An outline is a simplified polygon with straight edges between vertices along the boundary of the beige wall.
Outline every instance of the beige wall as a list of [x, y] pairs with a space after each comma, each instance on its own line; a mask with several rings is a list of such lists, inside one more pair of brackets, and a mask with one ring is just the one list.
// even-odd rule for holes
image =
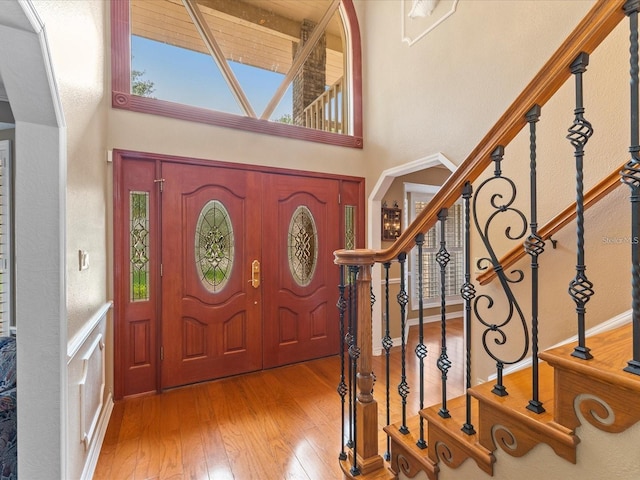
[[366, 166], [363, 152], [357, 149], [337, 147], [321, 144], [259, 134], [254, 134], [227, 128], [206, 125], [114, 109], [109, 110], [108, 143], [110, 149], [121, 149], [166, 154], [247, 164], [271, 166], [294, 169], [362, 176]]
[[[107, 292], [108, 265], [107, 248], [107, 206], [111, 200], [107, 197], [106, 137], [107, 133], [107, 100], [105, 60], [108, 51], [106, 34], [108, 2], [79, 0], [61, 1], [34, 0], [33, 4], [44, 25], [49, 47], [57, 89], [61, 99], [66, 132], [66, 142], [61, 158], [66, 158], [66, 224], [65, 233], [66, 269], [65, 276], [68, 329], [64, 332], [62, 360], [66, 370], [67, 341], [85, 335], [93, 317], [109, 299]], [[88, 463], [88, 454], [96, 452], [94, 444], [89, 452], [81, 440], [78, 375], [71, 375], [63, 389], [63, 409], [63, 419], [61, 444], [63, 472], [69, 478], [80, 478]], [[107, 382], [103, 398], [104, 404], [112, 389], [112, 364], [109, 356], [106, 368]], [[89, 256], [89, 269], [79, 271], [78, 250], [85, 250]], [[112, 350], [108, 331], [102, 330], [106, 338], [107, 352]], [[20, 435], [39, 435], [22, 429]], [[61, 378], [67, 379], [66, 371]], [[88, 388], [99, 388], [98, 384]], [[97, 436], [92, 438], [95, 445]]]
[[[358, 2], [363, 35], [365, 94], [365, 150], [372, 184], [377, 172], [441, 151], [456, 164], [463, 160], [590, 8], [592, 1], [527, 1], [511, 2], [491, 1], [461, 2], [452, 16], [411, 47], [401, 41], [401, 1]], [[591, 186], [627, 157], [627, 130], [620, 112], [626, 112], [624, 100], [628, 88], [624, 24], [592, 57], [585, 79], [585, 103], [588, 117], [597, 128], [587, 147], [585, 186]], [[628, 255], [628, 245], [606, 244], [602, 239], [628, 236], [628, 205], [623, 198], [629, 193], [621, 189], [587, 215], [587, 241], [591, 243], [587, 255], [588, 274], [593, 277], [597, 292], [588, 305], [588, 326], [601, 322], [629, 308]], [[573, 89], [571, 81], [543, 110], [539, 127], [539, 224], [543, 224], [575, 198], [573, 150], [564, 137], [573, 119]], [[542, 270], [547, 265], [561, 266], [563, 273], [541, 273], [541, 292], [546, 304], [539, 317], [547, 326], [541, 334], [543, 345], [550, 345], [575, 333], [575, 306], [566, 293], [568, 284], [575, 274], [575, 226], [569, 226], [558, 235], [558, 250], [548, 249], [540, 260]], [[505, 174], [513, 175], [523, 185], [518, 205], [528, 217], [528, 135], [526, 131], [508, 147], [504, 165]], [[475, 350], [475, 378], [486, 378], [492, 370], [477, 344]], [[531, 319], [527, 281], [513, 287], [521, 299], [527, 322]], [[473, 257], [485, 256], [486, 252], [476, 235], [472, 243]], [[497, 305], [488, 315], [490, 323], [500, 320], [504, 312]], [[515, 244], [504, 239], [498, 242], [497, 251], [501, 255]], [[479, 290], [500, 299], [501, 291], [494, 286]], [[518, 327], [508, 334], [518, 343]], [[527, 269], [529, 261], [525, 258], [518, 267]], [[506, 357], [518, 356], [517, 352], [505, 352]]]
[[[106, 207], [110, 200], [106, 195], [107, 168], [106, 164], [107, 108], [110, 91], [105, 90], [107, 79], [105, 61], [107, 52], [106, 35], [108, 2], [75, 0], [61, 2], [42, 0], [33, 2], [44, 23], [50, 46], [57, 84], [62, 101], [63, 112], [67, 128], [67, 203], [66, 207], [67, 229], [66, 249], [67, 257], [67, 308], [69, 320], [68, 333], [71, 338], [107, 299], [107, 251]], [[89, 270], [79, 271], [78, 252], [81, 248], [89, 253]]]
[[[628, 92], [627, 26], [623, 23], [592, 56], [585, 77], [585, 117], [593, 124], [595, 132], [586, 146], [584, 183], [586, 191], [625, 161], [628, 155], [628, 108], [625, 104]], [[630, 308], [630, 247], [628, 242], [616, 240], [630, 237], [629, 190], [623, 185], [585, 214], [586, 275], [594, 284], [595, 294], [587, 304], [587, 327], [592, 327]], [[539, 221], [540, 227], [575, 199], [575, 166], [572, 147], [564, 137], [573, 119], [574, 83], [571, 79], [543, 109], [538, 128], [538, 143]], [[542, 348], [576, 334], [575, 304], [567, 293], [569, 282], [575, 277], [576, 253], [576, 226], [574, 222], [553, 237], [558, 243], [555, 251], [549, 242], [540, 259], [540, 336]], [[502, 169], [518, 183], [521, 194], [515, 205], [529, 217], [528, 167], [517, 170], [513, 163], [528, 163], [529, 135], [527, 131], [520, 134], [507, 149]], [[530, 284], [528, 280], [512, 286], [526, 319], [530, 323]], [[516, 244], [500, 234], [505, 225], [501, 225], [495, 229], [499, 252], [505, 252]], [[496, 323], [507, 314], [503, 308], [496, 306], [485, 317]], [[485, 255], [485, 249], [476, 235], [472, 247], [474, 257]], [[494, 284], [478, 291], [502, 299], [501, 291]], [[493, 367], [479, 363], [476, 372], [478, 378], [486, 378]], [[509, 329], [510, 338], [521, 344], [521, 327]], [[516, 265], [529, 277], [529, 259], [525, 258]], [[504, 351], [504, 358], [516, 359], [517, 351]], [[482, 354], [476, 353], [477, 361], [482, 362]]]

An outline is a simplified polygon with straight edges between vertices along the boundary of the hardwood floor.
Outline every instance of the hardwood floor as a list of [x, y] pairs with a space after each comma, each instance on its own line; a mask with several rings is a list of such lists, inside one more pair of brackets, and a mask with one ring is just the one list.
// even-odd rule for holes
[[[175, 389], [156, 395], [129, 399], [116, 403], [107, 430], [94, 476], [96, 480], [153, 479], [270, 480], [285, 479], [322, 480], [343, 478], [338, 462], [341, 431], [340, 417], [341, 413], [340, 398], [336, 392], [340, 369], [340, 357], [334, 356], [317, 360]], [[435, 366], [440, 350], [440, 323], [425, 324], [425, 340], [428, 350], [425, 384], [425, 407], [441, 401], [440, 373]], [[448, 324], [447, 354], [453, 365], [449, 372], [448, 395], [450, 399], [463, 393], [463, 356], [462, 320], [449, 320]], [[419, 407], [418, 364], [414, 351], [417, 340], [417, 327], [411, 327], [407, 349], [407, 381], [412, 388], [407, 403], [408, 417], [416, 415]], [[391, 424], [401, 420], [401, 404], [397, 391], [400, 375], [400, 347], [393, 347], [391, 357]], [[374, 371], [378, 377], [374, 392], [379, 405], [380, 427], [386, 425], [384, 356], [374, 357]], [[381, 430], [380, 454], [386, 450], [386, 438]]]

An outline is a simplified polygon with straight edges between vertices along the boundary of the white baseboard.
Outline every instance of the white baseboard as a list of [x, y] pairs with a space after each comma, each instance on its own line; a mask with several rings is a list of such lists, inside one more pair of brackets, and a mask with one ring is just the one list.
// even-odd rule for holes
[[108, 397], [98, 423], [94, 438], [91, 444], [88, 452], [86, 462], [82, 474], [81, 480], [91, 480], [93, 477], [100, 453], [102, 444], [105, 436], [114, 404], [111, 393], [109, 393]]
[[[585, 332], [586, 338], [603, 332], [608, 331], [631, 322], [632, 316], [632, 310], [628, 310], [608, 320], [589, 329]], [[531, 358], [529, 358], [509, 366], [503, 370], [504, 375], [527, 368], [531, 365]], [[556, 344], [547, 349], [551, 349], [574, 342], [577, 342], [578, 338], [577, 334]], [[492, 381], [497, 378], [497, 374], [493, 374], [488, 377], [487, 381]]]

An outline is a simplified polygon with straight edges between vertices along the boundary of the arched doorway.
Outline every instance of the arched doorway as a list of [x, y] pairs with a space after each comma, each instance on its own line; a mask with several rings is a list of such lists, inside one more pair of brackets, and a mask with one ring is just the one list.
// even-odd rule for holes
[[15, 257], [18, 261], [15, 285], [15, 308], [18, 331], [17, 366], [19, 406], [18, 411], [18, 469], [22, 478], [65, 478], [66, 414], [66, 335], [65, 278], [65, 221], [64, 204], [66, 151], [64, 123], [54, 80], [43, 27], [31, 2], [3, 2], [0, 17], [0, 73], [8, 101], [15, 117], [16, 135], [15, 190]]

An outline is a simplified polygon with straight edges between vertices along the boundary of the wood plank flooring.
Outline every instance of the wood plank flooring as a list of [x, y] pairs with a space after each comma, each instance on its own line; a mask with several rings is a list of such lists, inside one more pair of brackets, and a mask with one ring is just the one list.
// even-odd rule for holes
[[[341, 447], [340, 398], [336, 392], [340, 369], [340, 357], [334, 356], [303, 363], [174, 389], [161, 394], [129, 399], [115, 403], [94, 476], [95, 480], [206, 480], [272, 480], [283, 479], [322, 480], [343, 478], [337, 458]], [[435, 366], [440, 350], [440, 322], [425, 325], [425, 340], [428, 350], [425, 384], [425, 406], [441, 402], [440, 373]], [[448, 320], [447, 354], [453, 365], [449, 373], [448, 398], [463, 394], [463, 355], [462, 320]], [[418, 363], [414, 351], [417, 340], [417, 327], [411, 327], [407, 349], [407, 381], [412, 388], [407, 403], [407, 416], [416, 416], [419, 406]], [[401, 420], [401, 402], [396, 390], [400, 379], [400, 346], [392, 348], [391, 375], [391, 424]], [[384, 356], [374, 357], [374, 371], [377, 377], [374, 392], [379, 405], [380, 428], [386, 425]], [[380, 431], [380, 454], [386, 450], [386, 436]]]

